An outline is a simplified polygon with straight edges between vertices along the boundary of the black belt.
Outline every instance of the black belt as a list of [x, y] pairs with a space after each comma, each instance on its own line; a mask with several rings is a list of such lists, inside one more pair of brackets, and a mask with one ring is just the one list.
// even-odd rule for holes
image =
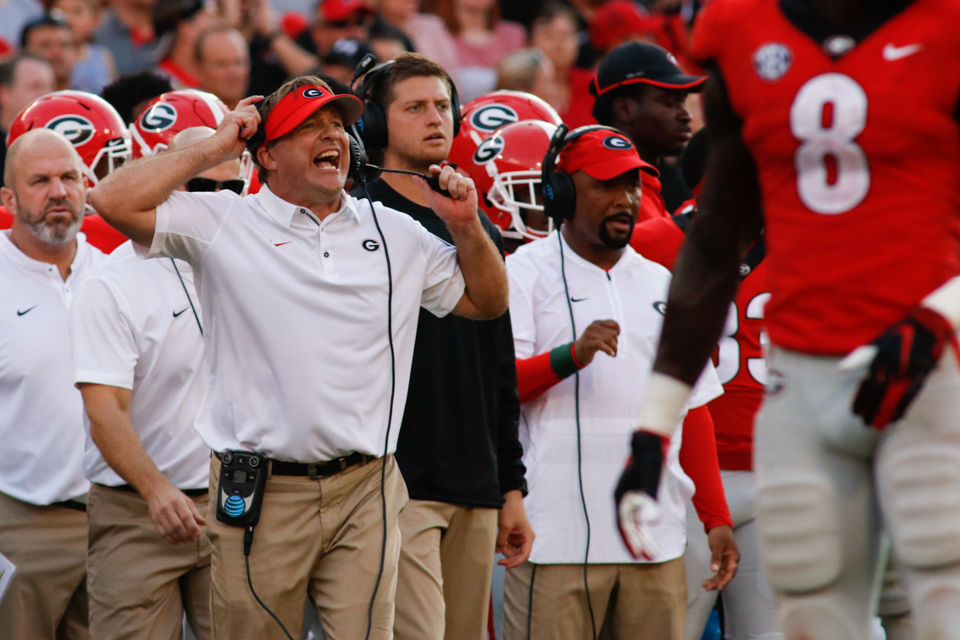
[[[208, 488], [195, 488], [193, 489], [178, 489], [183, 493], [189, 497], [193, 498], [196, 497], [200, 497], [208, 495]], [[104, 485], [97, 483], [100, 486], [107, 488], [119, 490], [131, 493], [139, 494], [136, 488], [128, 484], [124, 484], [115, 486]]]
[[[306, 476], [312, 478], [326, 477], [335, 475], [353, 466], [366, 463], [375, 459], [377, 457], [358, 452], [354, 452], [349, 455], [325, 462], [306, 463], [269, 459], [272, 475], [289, 476]], [[217, 458], [221, 460], [221, 453], [214, 452]]]
[[86, 504], [82, 502], [74, 500], [66, 500], [52, 503], [51, 506], [55, 506], [67, 508], [78, 511], [86, 512], [87, 508]]

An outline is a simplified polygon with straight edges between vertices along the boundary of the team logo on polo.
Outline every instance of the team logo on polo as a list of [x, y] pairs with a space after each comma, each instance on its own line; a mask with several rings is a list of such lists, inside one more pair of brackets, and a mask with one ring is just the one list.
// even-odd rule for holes
[[53, 119], [47, 123], [45, 128], [53, 130], [62, 135], [75, 147], [81, 146], [89, 141], [93, 136], [96, 130], [93, 124], [89, 120], [78, 115], [64, 115]]
[[619, 151], [631, 149], [633, 145], [627, 138], [619, 136], [607, 136], [602, 142], [603, 146], [609, 149]]
[[144, 113], [141, 117], [141, 126], [145, 129], [152, 131], [162, 131], [168, 129], [176, 123], [178, 118], [178, 114], [176, 109], [172, 104], [161, 102], [156, 104]]
[[480, 165], [484, 164], [494, 159], [503, 151], [504, 145], [504, 141], [501, 135], [494, 135], [485, 139], [478, 147], [474, 154], [473, 159], [474, 163]]
[[785, 74], [790, 68], [792, 61], [792, 55], [789, 49], [784, 45], [780, 43], [769, 43], [759, 48], [754, 54], [753, 60], [756, 72], [763, 79], [769, 81], [773, 81], [777, 80]]
[[505, 105], [493, 104], [482, 107], [474, 112], [470, 117], [470, 121], [473, 127], [482, 131], [494, 131], [506, 125], [520, 121], [517, 113], [511, 108]]
[[656, 311], [662, 315], [665, 315], [667, 306], [666, 302], [662, 301], [658, 301], [653, 303], [653, 307]]
[[376, 240], [370, 239], [365, 239], [362, 243], [362, 247], [366, 250], [371, 252], [375, 251], [379, 248], [379, 244]]
[[312, 99], [319, 98], [324, 95], [323, 91], [315, 87], [307, 87], [301, 91], [301, 95], [303, 98]]

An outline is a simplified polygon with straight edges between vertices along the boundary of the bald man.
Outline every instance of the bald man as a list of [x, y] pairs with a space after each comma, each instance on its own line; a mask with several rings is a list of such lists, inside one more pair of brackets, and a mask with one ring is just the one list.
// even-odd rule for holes
[[75, 290], [97, 267], [104, 256], [77, 233], [83, 218], [86, 195], [81, 160], [68, 140], [50, 129], [36, 129], [21, 136], [9, 147], [0, 199], [15, 217], [10, 230], [0, 232], [0, 341], [0, 461], [0, 552], [17, 566], [15, 576], [0, 606], [0, 638], [89, 639], [87, 624], [86, 563], [87, 524], [85, 500], [89, 484], [83, 474], [83, 408], [80, 394], [74, 386], [68, 312]]
[[[71, 333], [74, 337], [74, 379], [82, 394], [88, 418], [85, 470], [91, 485], [88, 505], [90, 629], [93, 638], [148, 638], [152, 640], [179, 640], [185, 614], [198, 640], [210, 638], [210, 548], [205, 525], [210, 452], [193, 427], [209, 377], [203, 362], [203, 320], [190, 264], [169, 258], [148, 259], [138, 255], [129, 241], [112, 253], [95, 276], [81, 287], [71, 311]], [[208, 184], [239, 183], [240, 161], [231, 160], [194, 176]], [[175, 152], [214, 135], [214, 129], [197, 127], [181, 131], [172, 139], [169, 149]]]

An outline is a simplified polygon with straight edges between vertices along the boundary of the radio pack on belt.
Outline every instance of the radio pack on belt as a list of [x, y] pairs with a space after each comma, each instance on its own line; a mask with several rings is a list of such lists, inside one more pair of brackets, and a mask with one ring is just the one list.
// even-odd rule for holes
[[254, 527], [259, 519], [264, 487], [268, 472], [268, 462], [265, 457], [253, 452], [227, 450], [218, 455], [222, 463], [220, 473], [217, 506], [217, 519], [231, 526]]

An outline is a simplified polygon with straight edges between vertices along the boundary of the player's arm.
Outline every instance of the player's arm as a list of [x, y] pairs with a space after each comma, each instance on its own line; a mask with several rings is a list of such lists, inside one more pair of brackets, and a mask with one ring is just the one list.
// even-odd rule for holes
[[741, 121], [730, 104], [721, 76], [712, 68], [705, 90], [704, 105], [710, 139], [705, 181], [697, 215], [689, 228], [687, 239], [677, 259], [670, 288], [665, 319], [653, 371], [647, 386], [639, 420], [640, 427], [632, 437], [630, 459], [615, 492], [621, 531], [627, 545], [635, 555], [643, 555], [648, 547], [649, 526], [656, 513], [655, 501], [669, 439], [679, 424], [689, 395], [721, 335], [730, 303], [736, 292], [739, 280], [738, 263], [762, 230], [761, 200], [755, 163], [741, 136]]
[[263, 97], [254, 95], [241, 101], [235, 110], [227, 114], [221, 122], [214, 136], [180, 150], [149, 156], [123, 166], [100, 181], [89, 194], [90, 204], [108, 222], [128, 237], [145, 246], [151, 246], [156, 222], [156, 208], [166, 200], [175, 189], [197, 174], [227, 160], [239, 158], [245, 147], [245, 141], [256, 132], [260, 119], [255, 105]]
[[129, 411], [131, 393], [130, 389], [100, 384], [78, 383], [90, 423], [91, 437], [110, 467], [139, 492], [148, 504], [150, 516], [156, 528], [164, 538], [173, 544], [196, 541], [199, 537], [205, 520], [192, 500], [171, 484], [159, 470], [146, 452], [132, 424]]

